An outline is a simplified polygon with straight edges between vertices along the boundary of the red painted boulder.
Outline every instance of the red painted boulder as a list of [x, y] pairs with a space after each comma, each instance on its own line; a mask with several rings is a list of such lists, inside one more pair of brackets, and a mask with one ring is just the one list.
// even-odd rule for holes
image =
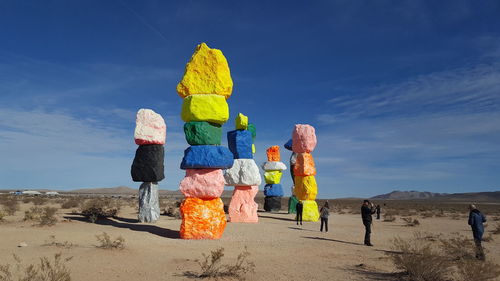
[[184, 195], [186, 197], [193, 197], [205, 199], [215, 198], [220, 197], [224, 189], [225, 182], [222, 170], [220, 169], [186, 169], [186, 173], [185, 178], [181, 181], [179, 186], [180, 190]]
[[310, 153], [315, 149], [317, 142], [314, 126], [313, 128], [311, 125], [303, 124], [296, 124], [292, 134], [292, 148], [293, 152], [298, 153]]
[[257, 214], [258, 204], [254, 200], [255, 197], [258, 191], [258, 186], [235, 186], [235, 187], [228, 210], [229, 214], [230, 222], [241, 222], [254, 223], [258, 222], [258, 218]]

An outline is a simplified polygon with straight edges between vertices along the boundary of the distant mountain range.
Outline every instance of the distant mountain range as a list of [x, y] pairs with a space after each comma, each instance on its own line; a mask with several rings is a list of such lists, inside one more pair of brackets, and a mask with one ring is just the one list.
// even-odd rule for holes
[[397, 200], [411, 200], [416, 199], [439, 200], [461, 201], [482, 202], [500, 202], [500, 191], [488, 192], [461, 193], [434, 193], [430, 192], [410, 191], [401, 191], [397, 190], [389, 193], [375, 196], [370, 199]]

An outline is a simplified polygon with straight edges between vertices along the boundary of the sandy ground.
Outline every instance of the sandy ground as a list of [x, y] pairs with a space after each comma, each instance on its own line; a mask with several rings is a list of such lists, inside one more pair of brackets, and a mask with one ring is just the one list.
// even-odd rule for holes
[[[94, 224], [79, 220], [79, 216], [70, 215], [68, 210], [60, 209], [58, 215], [60, 222], [51, 227], [37, 227], [28, 222], [22, 222], [22, 210], [17, 212], [17, 216], [6, 217], [6, 222], [0, 224], [0, 263], [13, 263], [12, 254], [16, 254], [26, 263], [33, 263], [43, 256], [52, 256], [60, 251], [64, 257], [74, 257], [67, 264], [75, 280], [191, 280], [182, 274], [187, 271], [199, 271], [199, 266], [195, 261], [204, 254], [219, 247], [225, 247], [224, 263], [232, 263], [246, 246], [251, 254], [249, 259], [256, 263], [256, 272], [246, 276], [248, 280], [388, 280], [387, 274], [395, 270], [386, 254], [391, 249], [391, 239], [397, 236], [410, 238], [416, 230], [437, 233], [449, 234], [455, 232], [471, 236], [466, 220], [453, 220], [449, 218], [436, 218], [420, 219], [421, 225], [416, 227], [405, 227], [399, 219], [394, 222], [375, 221], [373, 229], [372, 240], [374, 247], [367, 247], [362, 244], [364, 229], [359, 215], [345, 214], [331, 214], [328, 233], [319, 233], [319, 222], [305, 222], [302, 227], [298, 227], [293, 220], [294, 215], [259, 212], [260, 220], [258, 224], [228, 223], [222, 239], [214, 241], [207, 240], [201, 241], [182, 240], [178, 238], [180, 220], [162, 216], [156, 224], [141, 224], [137, 222], [135, 210], [126, 206], [120, 213], [120, 218]], [[125, 240], [125, 250], [105, 250], [94, 247], [97, 243], [95, 235], [105, 232], [112, 237], [122, 236]], [[494, 242], [484, 243], [489, 252], [488, 259], [500, 264], [500, 236], [496, 235]], [[77, 245], [68, 249], [52, 246], [43, 246], [52, 234], [59, 243], [67, 241]], [[28, 247], [18, 247], [20, 242], [26, 242]], [[65, 221], [64, 217], [72, 217], [71, 221]], [[30, 207], [24, 204], [23, 209]]]

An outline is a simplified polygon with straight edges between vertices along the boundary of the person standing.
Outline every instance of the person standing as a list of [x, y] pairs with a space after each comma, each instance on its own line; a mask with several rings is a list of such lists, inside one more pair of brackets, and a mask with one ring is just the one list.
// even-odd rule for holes
[[324, 231], [323, 230], [323, 226], [325, 226], [325, 232], [328, 232], [328, 225], [329, 209], [329, 205], [327, 201], [326, 201], [324, 205], [320, 210], [320, 217], [321, 221], [320, 232]]
[[364, 244], [367, 246], [373, 246], [371, 243], [371, 236], [370, 238], [371, 232], [372, 216], [375, 212], [374, 205], [368, 200], [364, 200], [362, 205], [361, 208], [361, 214], [363, 223], [365, 227], [365, 233]]
[[480, 260], [485, 260], [484, 250], [481, 243], [484, 232], [484, 228], [483, 223], [487, 222], [486, 221], [486, 217], [478, 210], [474, 204], [469, 205], [470, 214], [469, 215], [468, 224], [471, 226], [476, 247], [476, 258]]
[[379, 220], [380, 220], [381, 206], [378, 204], [377, 203], [376, 210], [376, 215], [377, 215], [376, 219]]
[[303, 208], [303, 204], [301, 200], [299, 200], [296, 205], [296, 213], [297, 211], [296, 219], [297, 225], [299, 225], [299, 221], [301, 226], [302, 224], [302, 218]]

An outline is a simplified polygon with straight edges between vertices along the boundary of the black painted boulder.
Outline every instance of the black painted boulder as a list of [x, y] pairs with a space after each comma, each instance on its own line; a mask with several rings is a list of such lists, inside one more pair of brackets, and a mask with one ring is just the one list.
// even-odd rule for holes
[[136, 151], [135, 157], [131, 169], [131, 173], [133, 181], [138, 182], [158, 182], [165, 178], [164, 175], [164, 149], [163, 145], [140, 145]]
[[281, 198], [283, 197], [277, 197], [273, 196], [271, 197], [267, 196], [269, 197], [265, 197], [264, 208], [265, 211], [270, 212], [277, 212], [281, 210]]

